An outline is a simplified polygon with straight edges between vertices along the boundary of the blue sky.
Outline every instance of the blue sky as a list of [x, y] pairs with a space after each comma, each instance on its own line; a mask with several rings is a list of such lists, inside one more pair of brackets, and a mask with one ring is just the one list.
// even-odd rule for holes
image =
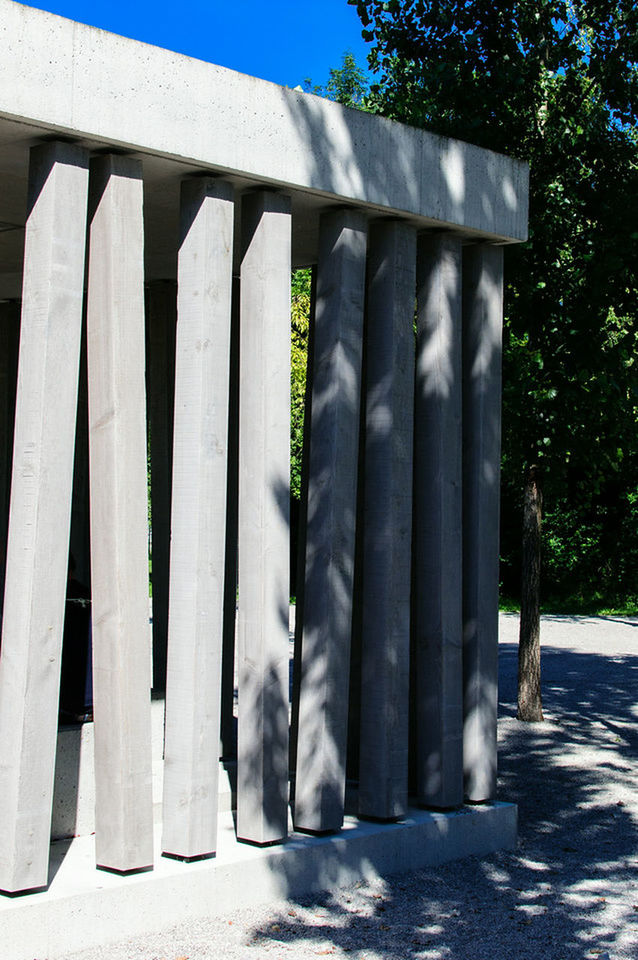
[[366, 67], [366, 45], [361, 38], [361, 25], [354, 8], [344, 0], [240, 0], [182, 0], [178, 3], [143, 0], [35, 0], [30, 5], [76, 20], [289, 86], [300, 84], [309, 76], [316, 85], [328, 79], [329, 69], [340, 65], [344, 51], [351, 50], [361, 67]]

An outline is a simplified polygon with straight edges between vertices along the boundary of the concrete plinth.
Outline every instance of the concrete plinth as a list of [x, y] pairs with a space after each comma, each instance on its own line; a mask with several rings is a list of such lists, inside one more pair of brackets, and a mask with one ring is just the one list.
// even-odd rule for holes
[[88, 176], [88, 154], [72, 145], [52, 142], [32, 149], [25, 245], [19, 367], [0, 666], [0, 890], [17, 891], [43, 886], [47, 881], [63, 627], [66, 590], [83, 289]]
[[414, 314], [416, 258], [416, 231], [405, 223], [391, 222], [373, 225], [369, 239], [365, 363], [366, 404], [362, 584], [361, 704], [359, 787], [359, 815], [381, 819], [403, 818], [407, 810], [408, 778], [408, 723], [410, 635], [410, 586], [412, 519], [412, 483], [414, 375]]
[[463, 251], [463, 711], [464, 715], [463, 752], [465, 795], [470, 802], [484, 802], [496, 796], [497, 752], [498, 619], [501, 372], [503, 288], [503, 251], [499, 246], [475, 245]]
[[413, 629], [415, 658], [416, 784], [419, 803], [436, 808], [453, 808], [463, 801], [462, 624], [462, 599], [461, 336], [461, 240], [445, 234], [425, 235], [419, 240], [417, 276], [417, 350], [415, 400], [413, 591]]
[[348, 210], [338, 210], [322, 216], [314, 327], [305, 571], [294, 815], [295, 829], [317, 832], [340, 830], [343, 817], [344, 802], [355, 533], [361, 363], [367, 225], [364, 215]]
[[221, 665], [223, 622], [228, 413], [234, 204], [232, 187], [220, 181], [200, 178], [183, 182], [181, 198], [181, 242], [178, 260], [178, 313], [175, 386], [175, 421], [171, 536], [169, 640], [166, 686], [166, 716], [163, 853], [188, 859], [212, 854], [216, 848]]
[[145, 419], [143, 241], [141, 162], [107, 154], [91, 163], [90, 209], [91, 213], [87, 324], [88, 359], [93, 657], [96, 793], [96, 854], [98, 866], [122, 872], [146, 868], [153, 863], [152, 830], [148, 550], [146, 423]]
[[277, 194], [261, 191], [246, 195], [242, 201], [240, 328], [239, 497], [239, 590], [238, 667], [239, 681], [237, 836], [246, 841], [262, 844], [283, 840], [287, 831], [288, 767], [288, 664], [289, 540], [290, 310], [291, 232], [290, 199]]
[[313, 837], [292, 835], [286, 845], [259, 849], [236, 842], [231, 814], [221, 815], [217, 858], [188, 864], [160, 858], [156, 871], [127, 878], [94, 871], [93, 837], [52, 845], [53, 882], [46, 892], [17, 899], [0, 897], [0, 938], [3, 960], [33, 960], [34, 956], [55, 959], [68, 953], [107, 945], [127, 937], [160, 932], [182, 922], [213, 917], [222, 918], [239, 906], [246, 908], [289, 899], [381, 876], [406, 872], [464, 857], [486, 855], [500, 849], [513, 849], [516, 842], [516, 806], [509, 804], [494, 804], [443, 814], [411, 809], [402, 824], [373, 824], [346, 817], [343, 830], [337, 837]]

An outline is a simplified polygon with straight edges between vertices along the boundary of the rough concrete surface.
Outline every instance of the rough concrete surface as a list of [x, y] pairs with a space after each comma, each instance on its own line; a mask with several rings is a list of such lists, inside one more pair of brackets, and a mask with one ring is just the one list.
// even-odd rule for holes
[[259, 910], [242, 911], [241, 906], [224, 918], [184, 925], [167, 932], [66, 956], [63, 960], [194, 960], [257, 960], [263, 956], [286, 960], [323, 956], [361, 960], [579, 960], [634, 960], [638, 955], [638, 737], [637, 732], [638, 618], [588, 618], [545, 616], [542, 623], [544, 724], [520, 724], [515, 717], [518, 616], [504, 613], [500, 619], [499, 797], [519, 804], [519, 844], [517, 850], [356, 885], [313, 898], [284, 902]]

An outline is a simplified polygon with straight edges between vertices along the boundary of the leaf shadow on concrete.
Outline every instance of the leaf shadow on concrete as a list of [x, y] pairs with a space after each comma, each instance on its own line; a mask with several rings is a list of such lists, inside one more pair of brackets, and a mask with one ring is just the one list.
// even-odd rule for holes
[[[635, 787], [638, 762], [635, 692], [638, 687], [638, 655], [608, 656], [546, 646], [543, 653], [546, 723], [523, 724], [516, 721], [516, 644], [501, 644], [500, 798], [519, 804], [519, 845], [515, 852], [465, 860], [296, 900], [291, 892], [288, 907], [273, 912], [268, 922], [251, 928], [248, 943], [256, 949], [301, 942], [309, 955], [328, 954], [373, 958], [445, 958], [451, 960], [504, 960], [511, 957], [556, 960], [609, 954], [614, 960], [635, 957], [638, 950], [638, 890], [635, 871], [638, 864], [638, 808]], [[295, 877], [280, 864], [289, 891], [294, 891]], [[361, 863], [362, 873], [375, 866], [368, 860]]]

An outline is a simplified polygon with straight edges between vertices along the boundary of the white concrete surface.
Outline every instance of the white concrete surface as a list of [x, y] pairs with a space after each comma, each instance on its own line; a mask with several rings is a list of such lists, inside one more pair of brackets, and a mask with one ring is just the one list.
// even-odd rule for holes
[[238, 632], [238, 771], [237, 822], [238, 836], [252, 843], [274, 843], [285, 837], [287, 828], [288, 759], [289, 611], [290, 405], [290, 316], [291, 222], [289, 197], [258, 190], [242, 199], [242, 251], [240, 306], [239, 492], [238, 578], [239, 582]]
[[0, 898], [0, 940], [3, 960], [33, 960], [34, 956], [53, 960], [66, 953], [105, 944], [144, 933], [163, 930], [179, 922], [202, 917], [222, 916], [240, 905], [247, 907], [381, 876], [414, 870], [423, 866], [514, 847], [516, 840], [516, 806], [499, 804], [467, 808], [447, 815], [413, 810], [402, 824], [361, 823], [348, 816], [339, 836], [315, 838], [292, 835], [286, 844], [262, 849], [237, 843], [231, 814], [221, 816], [217, 858], [188, 864], [158, 857], [154, 871], [126, 877], [95, 871], [93, 837], [52, 845], [52, 881], [47, 891], [17, 899]]
[[526, 240], [528, 165], [467, 144], [437, 136], [305, 94], [125, 38], [16, 3], [0, 3], [0, 117], [19, 118], [36, 125], [112, 145], [188, 160], [205, 168], [363, 204], [508, 240]]
[[221, 181], [199, 178], [185, 181], [182, 186], [182, 240], [179, 253], [175, 390], [175, 420], [172, 492], [168, 665], [166, 681], [166, 719], [163, 832], [162, 851], [185, 858], [211, 855], [216, 850], [220, 700], [226, 536], [226, 499], [234, 199], [232, 187]]
[[17, 891], [41, 886], [47, 883], [47, 865], [53, 791], [55, 748], [70, 525], [74, 446], [81, 333], [88, 180], [88, 154], [74, 145], [52, 142], [36, 148], [31, 153], [29, 209], [26, 231], [17, 397], [0, 670], [0, 890]]
[[147, 449], [144, 370], [145, 360], [143, 237], [141, 163], [126, 157], [107, 155], [92, 160], [90, 187], [90, 240], [87, 302], [87, 343], [88, 353], [93, 680], [96, 786], [96, 853], [101, 867], [123, 871], [144, 868], [152, 863], [151, 729], [150, 717], [151, 662], [149, 644]]

